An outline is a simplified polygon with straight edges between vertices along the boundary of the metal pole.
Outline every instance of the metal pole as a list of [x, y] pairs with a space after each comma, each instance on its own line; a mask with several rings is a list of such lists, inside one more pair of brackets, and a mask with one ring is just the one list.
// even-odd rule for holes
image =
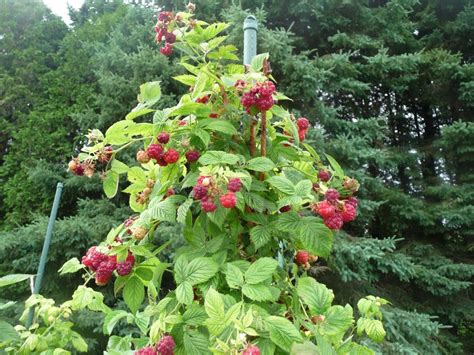
[[244, 35], [244, 65], [250, 64], [252, 59], [257, 53], [257, 32], [258, 28], [257, 21], [255, 16], [249, 15], [245, 20], [243, 25]]
[[[53, 204], [50, 215], [44, 242], [39, 264], [38, 268], [37, 277], [36, 276], [33, 292], [33, 294], [38, 294], [40, 290], [48, 255], [49, 247], [51, 243], [51, 238], [55, 221], [56, 219], [60, 201], [63, 188], [63, 184], [58, 181], [57, 185]], [[33, 320], [34, 312], [34, 308], [30, 308], [29, 314], [27, 322], [27, 329], [31, 326]]]

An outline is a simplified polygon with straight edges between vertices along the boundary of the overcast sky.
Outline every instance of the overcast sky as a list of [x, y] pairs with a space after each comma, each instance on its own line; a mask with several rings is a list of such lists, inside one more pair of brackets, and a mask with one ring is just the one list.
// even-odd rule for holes
[[68, 15], [68, 4], [77, 9], [78, 8], [84, 3], [84, 0], [43, 0], [44, 3], [50, 8], [53, 13], [63, 18], [64, 21], [68, 24], [70, 23], [70, 19]]

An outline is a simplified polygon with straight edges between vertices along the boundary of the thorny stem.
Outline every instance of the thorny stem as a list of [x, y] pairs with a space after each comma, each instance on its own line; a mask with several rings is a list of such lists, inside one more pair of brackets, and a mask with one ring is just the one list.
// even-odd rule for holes
[[[267, 124], [266, 111], [262, 111], [261, 114], [261, 156], [264, 157], [267, 155]], [[262, 182], [264, 180], [264, 176], [265, 176], [264, 172], [260, 172], [259, 178]]]
[[256, 125], [256, 121], [252, 116], [250, 123], [250, 136], [249, 147], [251, 157], [256, 155], [256, 134], [255, 129]]

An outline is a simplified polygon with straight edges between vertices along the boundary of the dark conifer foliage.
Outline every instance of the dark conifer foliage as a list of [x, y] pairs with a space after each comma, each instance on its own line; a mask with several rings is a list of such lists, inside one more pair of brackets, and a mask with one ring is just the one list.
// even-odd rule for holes
[[[351, 301], [368, 292], [390, 299], [392, 306], [385, 313], [388, 335], [380, 350], [388, 354], [454, 354], [473, 351], [474, 318], [471, 281], [474, 274], [472, 251], [474, 247], [474, 63], [474, 9], [468, 0], [317, 1], [299, 0], [290, 2], [279, 0], [242, 1], [240, 6], [226, 0], [209, 0], [197, 5], [198, 16], [212, 21], [219, 18], [236, 23], [228, 32], [231, 41], [241, 49], [243, 18], [253, 12], [259, 20], [259, 52], [270, 52], [275, 77], [280, 78], [279, 87], [295, 100], [288, 105], [307, 114], [313, 127], [307, 132], [310, 144], [334, 156], [348, 173], [358, 179], [362, 187], [359, 196], [361, 211], [356, 223], [339, 233], [330, 264], [313, 268], [314, 277], [327, 281], [342, 301]], [[23, 266], [31, 260], [23, 254], [39, 255], [45, 224], [44, 216], [49, 212], [56, 181], [64, 181], [66, 186], [56, 233], [47, 273], [54, 274], [61, 263], [73, 256], [81, 256], [92, 240], [100, 240], [108, 226], [128, 215], [120, 196], [114, 199], [115, 206], [102, 202], [100, 180], [84, 181], [66, 174], [66, 164], [73, 149], [82, 145], [71, 138], [91, 126], [103, 128], [120, 119], [134, 106], [139, 85], [145, 81], [162, 80], [163, 107], [173, 103], [180, 90], [168, 77], [182, 73], [182, 69], [160, 55], [153, 41], [154, 9], [101, 0], [87, 0], [81, 9], [71, 12], [72, 27], [68, 27], [40, 2], [4, 0], [0, 4], [0, 224], [1, 273], [33, 271]], [[52, 277], [47, 296], [68, 297], [67, 292]], [[166, 10], [181, 6], [182, 1], [163, 1]], [[105, 227], [95, 230], [94, 223], [103, 223]], [[91, 200], [78, 203], [78, 196]], [[164, 230], [164, 234], [173, 235], [176, 231]], [[21, 290], [23, 298], [29, 290]]]

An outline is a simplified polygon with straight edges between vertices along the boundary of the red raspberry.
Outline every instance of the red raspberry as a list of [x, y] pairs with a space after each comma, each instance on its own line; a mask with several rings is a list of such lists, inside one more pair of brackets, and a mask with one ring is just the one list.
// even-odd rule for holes
[[168, 165], [168, 163], [164, 160], [164, 156], [162, 155], [155, 161], [157, 162], [159, 166], [163, 166], [163, 167]]
[[346, 204], [350, 204], [351, 205], [355, 208], [357, 208], [358, 204], [358, 202], [357, 198], [356, 198], [352, 196], [350, 197], [346, 200], [345, 201]]
[[337, 213], [332, 216], [328, 218], [324, 219], [324, 222], [327, 227], [333, 230], [339, 230], [343, 225], [343, 220], [340, 214]]
[[135, 351], [134, 354], [135, 355], [157, 355], [157, 352], [153, 346], [149, 346], [145, 347]]
[[334, 189], [331, 188], [327, 190], [325, 194], [325, 197], [328, 202], [333, 203], [337, 201], [339, 199], [340, 195], [338, 191]]
[[158, 135], [157, 139], [159, 143], [166, 144], [169, 142], [170, 136], [168, 133], [164, 132], [163, 132]]
[[210, 97], [210, 95], [205, 95], [201, 97], [196, 99], [196, 102], [199, 103], [206, 104], [208, 101]]
[[194, 199], [199, 200], [200, 200], [207, 196], [208, 191], [207, 187], [205, 187], [201, 185], [195, 185], [193, 189], [193, 195]]
[[109, 260], [101, 263], [99, 267], [96, 272], [95, 280], [97, 285], [99, 286], [103, 286], [107, 284], [109, 282], [116, 267], [116, 263], [111, 259]]
[[304, 141], [305, 140], [306, 130], [299, 130], [298, 132], [298, 136], [300, 141]]
[[316, 212], [324, 219], [326, 219], [332, 217], [335, 213], [335, 207], [327, 201], [325, 200], [320, 202], [317, 205]]
[[171, 164], [176, 163], [179, 159], [179, 153], [175, 150], [171, 148], [170, 149], [166, 151], [163, 155], [163, 158], [166, 163]]
[[220, 197], [220, 201], [221, 205], [225, 208], [233, 208], [235, 207], [237, 202], [237, 198], [234, 192], [227, 192], [227, 193], [221, 196]]
[[127, 256], [126, 260], [117, 263], [116, 272], [121, 276], [125, 276], [129, 274], [135, 262], [135, 258], [133, 254], [129, 252], [128, 256]]
[[88, 250], [86, 254], [82, 259], [82, 263], [93, 271], [95, 271], [98, 269], [102, 262], [107, 261], [108, 257], [103, 253], [98, 250], [96, 246], [93, 246]]
[[297, 265], [302, 266], [306, 265], [309, 262], [310, 258], [310, 254], [308, 251], [304, 250], [300, 250], [296, 253], [295, 257], [295, 261]]
[[155, 30], [156, 34], [155, 39], [156, 43], [160, 43], [162, 40], [162, 39], [166, 32], [166, 30], [158, 27], [155, 27]]
[[260, 350], [257, 346], [253, 345], [248, 345], [246, 349], [243, 351], [242, 355], [260, 355]]
[[313, 187], [312, 188], [314, 192], [318, 192], [320, 187], [321, 186], [317, 183], [313, 183]]
[[176, 345], [174, 340], [171, 335], [166, 335], [161, 338], [161, 339], [156, 346], [156, 349], [159, 355], [173, 355], [174, 353], [174, 349]]
[[296, 122], [297, 126], [298, 126], [299, 130], [307, 130], [309, 128], [310, 124], [309, 120], [307, 118], [303, 117], [299, 118], [298, 119]]
[[175, 192], [173, 188], [168, 188], [166, 193], [165, 196], [165, 197], [169, 197], [176, 194], [175, 193]]
[[258, 99], [256, 105], [258, 109], [262, 111], [266, 111], [268, 110], [273, 106], [274, 102], [273, 98], [271, 96], [267, 97], [268, 96], [262, 96], [262, 97]]
[[179, 120], [181, 121], [178, 121], [178, 125], [181, 126], [186, 126], [187, 125], [187, 121], [183, 120]]
[[163, 153], [163, 147], [159, 144], [150, 144], [147, 149], [147, 153], [150, 158], [157, 160], [159, 160]]
[[85, 171], [84, 165], [82, 164], [78, 164], [74, 171], [72, 172], [78, 176], [83, 176]]
[[192, 150], [187, 152], [186, 152], [185, 156], [188, 162], [191, 163], [196, 162], [200, 157], [200, 152], [196, 150]]
[[241, 190], [242, 186], [242, 184], [240, 178], [231, 178], [228, 183], [227, 188], [228, 190], [234, 192], [238, 192]]
[[176, 40], [176, 35], [174, 33], [170, 32], [169, 32], [165, 34], [165, 41], [168, 43], [173, 44]]
[[202, 198], [201, 201], [201, 207], [203, 211], [207, 213], [214, 212], [217, 208], [217, 207], [213, 201], [212, 199], [207, 197], [208, 198]]
[[291, 210], [291, 206], [287, 205], [288, 206], [284, 206], [279, 209], [279, 211], [283, 213], [287, 212]]
[[172, 20], [173, 19], [173, 15], [172, 12], [167, 11], [163, 11], [158, 14], [158, 21], [164, 22], [168, 22]]
[[219, 114], [217, 113], [212, 113], [207, 117], [212, 118], [218, 118], [219, 116]]
[[165, 46], [160, 48], [160, 53], [166, 56], [170, 56], [172, 54], [173, 50], [173, 45], [170, 43], [166, 43]]
[[322, 170], [318, 172], [318, 177], [322, 182], [326, 182], [330, 180], [331, 176], [331, 173], [329, 171], [325, 170]]
[[341, 214], [341, 215], [343, 222], [348, 222], [353, 221], [356, 217], [357, 211], [356, 213], [356, 208], [351, 204], [346, 201], [344, 205], [344, 210]]

